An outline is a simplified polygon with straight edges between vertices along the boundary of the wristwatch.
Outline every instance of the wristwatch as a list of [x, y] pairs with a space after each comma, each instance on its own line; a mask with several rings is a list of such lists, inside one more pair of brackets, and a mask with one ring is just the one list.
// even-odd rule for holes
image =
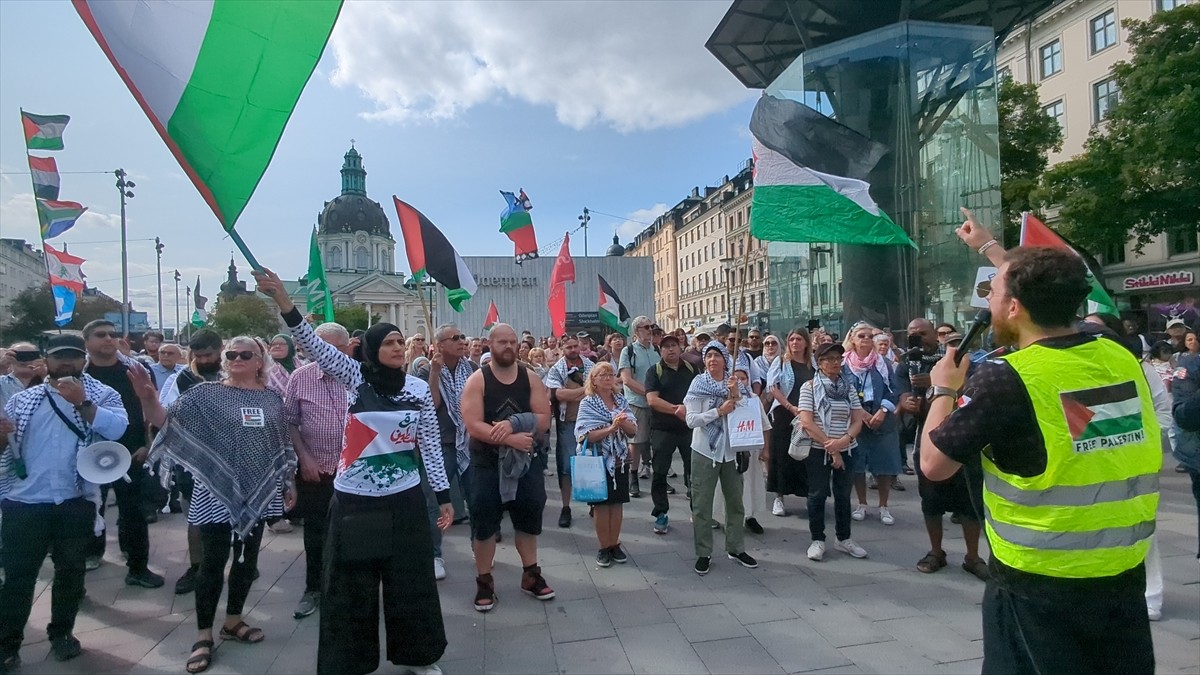
[[83, 412], [94, 406], [94, 403], [90, 400], [84, 399], [79, 405], [74, 406], [78, 411]]
[[954, 398], [958, 397], [958, 391], [952, 388], [938, 385], [933, 385], [926, 391], [926, 400], [931, 401], [938, 397], [947, 396]]

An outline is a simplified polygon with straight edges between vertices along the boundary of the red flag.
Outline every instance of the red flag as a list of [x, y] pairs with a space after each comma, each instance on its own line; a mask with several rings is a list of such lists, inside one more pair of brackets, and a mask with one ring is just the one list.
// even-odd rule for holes
[[498, 310], [493, 300], [491, 301], [488, 312], [484, 321], [483, 330], [489, 330], [499, 322]]
[[548, 307], [551, 319], [552, 327], [552, 332], [555, 337], [563, 337], [566, 333], [566, 306], [565, 285], [562, 283], [552, 285], [548, 300]]
[[575, 267], [569, 251], [569, 232], [564, 237], [558, 256], [553, 267], [550, 284], [552, 289], [556, 286], [566, 281], [575, 282]]

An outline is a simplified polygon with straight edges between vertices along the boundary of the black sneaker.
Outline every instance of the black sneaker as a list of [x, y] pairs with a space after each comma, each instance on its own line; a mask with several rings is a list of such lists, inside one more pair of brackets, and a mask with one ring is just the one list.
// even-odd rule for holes
[[677, 494], [677, 492], [676, 488], [668, 483], [666, 489], [667, 494], [669, 495], [673, 495]]
[[135, 586], [151, 589], [162, 587], [165, 583], [165, 579], [161, 576], [147, 569], [137, 571], [131, 570], [127, 574], [125, 581], [126, 585]]
[[613, 561], [619, 564], [624, 564], [628, 561], [628, 557], [619, 544], [609, 549]]
[[173, 592], [177, 595], [182, 595], [192, 593], [195, 589], [196, 582], [195, 578], [199, 565], [191, 565], [188, 569], [177, 581]]
[[614, 563], [614, 557], [610, 549], [599, 549], [596, 559], [597, 565], [603, 568], [608, 568]]
[[738, 562], [746, 568], [758, 568], [758, 562], [754, 558], [744, 551], [737, 554], [728, 553], [728, 557], [730, 560], [734, 560]]
[[559, 528], [569, 528], [572, 522], [572, 514], [569, 507], [563, 507], [560, 513], [558, 524]]
[[61, 661], [65, 661], [76, 657], [80, 655], [82, 651], [80, 643], [73, 635], [68, 635], [58, 638], [51, 639], [51, 652], [56, 660]]
[[753, 534], [760, 535], [764, 533], [764, 530], [760, 523], [754, 518], [749, 518], [745, 520], [745, 528]]
[[642, 496], [638, 479], [635, 475], [630, 477], [629, 486], [629, 496], [632, 498], [639, 498]]
[[694, 569], [697, 574], [702, 576], [707, 574], [710, 569], [710, 557], [706, 556], [702, 556], [697, 558]]

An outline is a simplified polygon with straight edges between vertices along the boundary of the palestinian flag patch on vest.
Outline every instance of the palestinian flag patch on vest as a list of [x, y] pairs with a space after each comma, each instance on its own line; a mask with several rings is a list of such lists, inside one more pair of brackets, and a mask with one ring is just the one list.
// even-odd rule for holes
[[1089, 389], [1060, 393], [1060, 399], [1076, 453], [1113, 449], [1145, 440], [1142, 415], [1142, 406], [1134, 381]]

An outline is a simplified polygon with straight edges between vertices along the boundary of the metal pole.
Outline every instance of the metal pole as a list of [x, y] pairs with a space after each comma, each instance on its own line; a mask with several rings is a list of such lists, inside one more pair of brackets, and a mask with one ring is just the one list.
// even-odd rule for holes
[[180, 313], [178, 305], [179, 295], [179, 289], [178, 289], [180, 278], [178, 270], [175, 270], [175, 319], [175, 339], [177, 343], [181, 343], [181, 336]]
[[187, 322], [186, 324], [189, 341], [191, 336], [191, 317], [192, 313], [190, 304], [192, 292], [189, 285], [186, 289], [185, 301], [186, 305], [186, 314]]
[[127, 189], [136, 186], [132, 183], [125, 180], [126, 173], [123, 169], [119, 168], [113, 172], [117, 179], [116, 185], [120, 194], [121, 249], [122, 283], [122, 305], [121, 309], [122, 321], [122, 331], [123, 337], [128, 338], [129, 334], [129, 308], [128, 275], [126, 202], [127, 197], [132, 197], [133, 193]]
[[155, 237], [157, 258], [156, 260], [157, 280], [158, 320], [158, 328], [160, 332], [163, 331], [163, 302], [161, 280], [161, 260], [163, 245], [159, 237]]
[[584, 257], [588, 257], [588, 224], [590, 220], [590, 213], [589, 208], [585, 207], [582, 215], [577, 218], [582, 222], [582, 227], [584, 234]]

